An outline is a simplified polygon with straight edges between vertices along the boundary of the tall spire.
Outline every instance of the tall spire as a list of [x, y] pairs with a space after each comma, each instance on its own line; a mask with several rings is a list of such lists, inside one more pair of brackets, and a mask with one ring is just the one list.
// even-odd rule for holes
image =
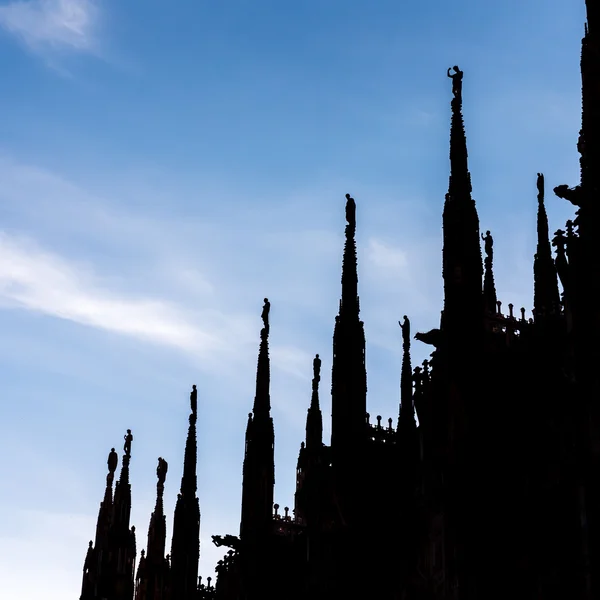
[[166, 518], [164, 514], [163, 499], [165, 481], [168, 469], [168, 462], [159, 456], [157, 470], [157, 494], [155, 508], [151, 516], [148, 534], [147, 554], [146, 557], [149, 563], [157, 562], [161, 563], [164, 561], [166, 540]]
[[410, 322], [406, 314], [399, 323], [402, 330], [403, 344], [403, 353], [401, 375], [401, 402], [398, 427], [398, 435], [402, 437], [414, 430], [416, 426], [413, 398], [413, 377], [410, 354]]
[[472, 187], [470, 174], [468, 168], [468, 155], [465, 130], [462, 112], [462, 82], [464, 73], [455, 65], [453, 75], [449, 67], [447, 74], [452, 80], [452, 86], [453, 98], [451, 102], [452, 114], [450, 142], [450, 157], [451, 171], [449, 179], [449, 195], [451, 200], [458, 202], [467, 202], [471, 200]]
[[455, 65], [453, 75], [449, 68], [447, 74], [452, 80], [453, 98], [451, 102], [452, 111], [450, 141], [450, 167], [449, 188], [444, 205], [443, 222], [443, 273], [445, 297], [442, 330], [454, 325], [463, 331], [468, 321], [480, 321], [483, 270], [480, 244], [479, 221], [474, 201], [471, 197], [471, 179], [468, 167], [468, 156], [466, 138], [462, 113], [462, 92], [463, 72]]
[[584, 37], [582, 41], [581, 66], [582, 86], [582, 127], [578, 144], [578, 149], [581, 155], [580, 159], [581, 171], [581, 185], [584, 191], [597, 193], [600, 185], [600, 177], [597, 172], [600, 161], [600, 87], [597, 83], [600, 79], [600, 5], [598, 0], [586, 0], [587, 20]]
[[181, 491], [177, 498], [174, 517], [171, 557], [172, 590], [174, 599], [182, 600], [191, 600], [195, 598], [197, 584], [199, 555], [200, 551], [200, 511], [198, 498], [196, 497], [197, 485], [196, 467], [197, 457], [196, 424], [197, 420], [197, 390], [194, 384], [190, 395], [191, 411], [189, 418], [189, 425], [184, 457], [184, 465], [181, 486]]
[[347, 224], [345, 230], [345, 243], [342, 267], [342, 295], [340, 303], [340, 317], [359, 320], [359, 313], [358, 282], [357, 265], [357, 253], [355, 237], [356, 229], [356, 204], [354, 199], [348, 194], [346, 194], [346, 216]]
[[268, 344], [270, 303], [265, 297], [261, 317], [263, 321], [257, 366], [256, 387], [253, 410], [249, 415], [246, 433], [246, 445], [243, 469], [242, 510], [240, 533], [243, 540], [255, 540], [270, 530], [273, 506], [274, 482], [274, 432], [273, 421], [270, 415], [270, 365]]
[[482, 234], [482, 239], [485, 245], [484, 247], [486, 256], [484, 260], [485, 268], [483, 288], [484, 304], [484, 308], [489, 312], [495, 314], [497, 307], [497, 297], [493, 272], [493, 238], [489, 229], [484, 236]]
[[118, 455], [112, 447], [107, 459], [108, 471], [104, 496], [100, 506], [97, 522], [95, 540], [90, 542], [84, 565], [84, 570], [81, 600], [89, 600], [102, 596], [102, 592], [106, 589], [106, 582], [108, 558], [109, 537], [113, 508], [113, 487], [115, 472], [118, 465]]
[[537, 249], [534, 259], [534, 305], [536, 319], [543, 315], [559, 312], [560, 300], [556, 267], [552, 255], [551, 245], [549, 237], [549, 228], [547, 215], [544, 202], [544, 174], [538, 173], [537, 177], [538, 201], [537, 224]]
[[332, 446], [339, 457], [347, 454], [344, 449], [355, 448], [365, 434], [366, 396], [367, 389], [366, 376], [364, 323], [359, 319], [359, 308], [357, 264], [357, 255], [355, 238], [356, 226], [356, 202], [350, 195], [346, 193], [346, 214], [345, 243], [342, 268], [342, 294], [334, 330], [333, 343], [332, 386]]
[[255, 417], [268, 415], [270, 411], [270, 367], [268, 338], [270, 330], [269, 320], [270, 304], [268, 299], [264, 297], [264, 304], [261, 316], [263, 323], [263, 327], [260, 334], [261, 338], [257, 366], [256, 389], [253, 411]]
[[322, 446], [323, 424], [322, 419], [322, 415], [319, 403], [319, 392], [318, 390], [320, 379], [321, 360], [318, 353], [316, 355], [313, 364], [312, 395], [310, 407], [308, 410], [306, 425], [306, 446], [308, 450], [319, 450]]
[[131, 503], [131, 487], [129, 479], [129, 469], [131, 457], [131, 447], [133, 440], [132, 432], [129, 428], [124, 437], [124, 451], [120, 476], [115, 489], [112, 521], [110, 533], [111, 574], [114, 578], [113, 583], [113, 593], [112, 597], [116, 600], [129, 600], [133, 596], [134, 586], [134, 571], [136, 551], [135, 532], [135, 527], [130, 527]]
[[168, 569], [168, 564], [165, 558], [166, 532], [166, 521], [163, 504], [164, 485], [168, 468], [168, 464], [163, 458], [159, 458], [157, 470], [157, 497], [154, 511], [151, 516], [148, 534], [147, 553], [142, 550], [136, 581], [136, 593], [135, 600], [148, 600], [161, 599], [165, 597]]

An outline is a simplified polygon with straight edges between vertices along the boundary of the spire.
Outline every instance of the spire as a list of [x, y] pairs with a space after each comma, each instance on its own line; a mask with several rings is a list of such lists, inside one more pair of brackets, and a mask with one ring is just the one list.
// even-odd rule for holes
[[482, 234], [482, 239], [485, 245], [485, 252], [486, 256], [484, 260], [485, 268], [483, 288], [484, 304], [484, 308], [490, 313], [495, 314], [497, 309], [497, 296], [495, 286], [493, 271], [493, 238], [489, 229], [484, 236]]
[[586, 33], [592, 32], [592, 34], [597, 33], [597, 30], [600, 26], [600, 3], [596, 0], [585, 0], [586, 10], [587, 16]]
[[313, 362], [312, 397], [310, 407], [308, 410], [306, 425], [306, 447], [310, 450], [319, 450], [322, 446], [322, 440], [323, 430], [322, 415], [319, 403], [319, 395], [318, 388], [320, 380], [321, 359], [317, 353]]
[[447, 74], [452, 80], [452, 86], [453, 98], [451, 102], [452, 114], [450, 142], [450, 159], [451, 171], [449, 181], [449, 192], [450, 200], [457, 202], [469, 202], [471, 198], [472, 187], [470, 174], [468, 168], [468, 156], [465, 129], [462, 112], [462, 82], [464, 73], [458, 67], [453, 66], [454, 74], [449, 73], [452, 69], [448, 69]]
[[197, 416], [197, 390], [194, 384], [190, 396], [191, 412], [184, 456], [184, 465], [180, 493], [177, 497], [173, 526], [173, 534], [171, 556], [171, 566], [173, 598], [180, 600], [192, 600], [195, 596], [200, 548], [200, 511], [198, 498], [196, 497], [197, 485], [196, 469], [197, 455], [196, 426]]
[[256, 388], [253, 411], [255, 417], [268, 416], [270, 411], [270, 367], [268, 339], [270, 329], [269, 320], [270, 304], [269, 300], [265, 297], [261, 317], [263, 321], [263, 327], [260, 333], [261, 340], [259, 350], [257, 367]]
[[164, 490], [164, 486], [168, 468], [168, 462], [159, 456], [157, 470], [157, 497], [154, 512], [152, 513], [149, 527], [147, 549], [147, 562], [151, 563], [156, 562], [162, 564], [164, 560], [166, 539], [166, 518], [164, 514], [163, 500]]
[[115, 473], [118, 465], [118, 457], [115, 448], [111, 448], [107, 461], [108, 469], [104, 497], [100, 505], [96, 529], [95, 542], [90, 541], [84, 565], [84, 570], [81, 600], [90, 600], [100, 595], [100, 593], [106, 586], [109, 540], [109, 533], [112, 519], [113, 507], [113, 486]]
[[[451, 102], [452, 111], [450, 141], [450, 167], [449, 188], [444, 205], [443, 220], [443, 271], [445, 298], [443, 318], [448, 327], [453, 325], [463, 330], [469, 320], [480, 322], [482, 280], [483, 272], [480, 242], [479, 221], [474, 201], [471, 197], [471, 179], [468, 167], [468, 156], [466, 138], [462, 113], [462, 91], [463, 73], [457, 66], [453, 66], [454, 74], [448, 69], [447, 74], [452, 80], [453, 98]], [[456, 330], [456, 335], [463, 335]]]
[[254, 400], [253, 413], [249, 413], [246, 434], [246, 444], [243, 468], [242, 513], [240, 531], [242, 539], [255, 538], [269, 531], [272, 515], [274, 487], [274, 432], [273, 421], [270, 415], [270, 368], [268, 346], [270, 301], [265, 297], [261, 316], [263, 321], [257, 366], [256, 393]]
[[129, 527], [131, 508], [131, 486], [129, 480], [129, 468], [131, 457], [131, 445], [133, 440], [133, 436], [129, 428], [124, 437], [124, 452], [120, 476], [115, 488], [113, 514], [113, 527], [120, 529], [126, 528], [129, 531]]
[[107, 459], [108, 473], [106, 477], [106, 485], [104, 497], [100, 507], [96, 530], [95, 547], [101, 546], [106, 537], [110, 525], [111, 519], [113, 499], [113, 485], [116, 469], [118, 465], [118, 456], [114, 448], [112, 447]]
[[414, 430], [416, 426], [413, 399], [413, 377], [410, 354], [410, 322], [407, 316], [405, 315], [402, 322], [398, 322], [402, 330], [403, 344], [403, 353], [401, 375], [401, 402], [399, 418], [398, 431], [400, 437]]
[[110, 541], [110, 572], [113, 579], [111, 586], [113, 592], [108, 596], [117, 600], [128, 600], [133, 596], [134, 586], [134, 567], [136, 552], [135, 527], [130, 527], [131, 504], [131, 487], [129, 479], [129, 468], [131, 457], [131, 447], [133, 440], [132, 432], [129, 428], [124, 437], [124, 451], [120, 476], [115, 489], [111, 528], [109, 533]]
[[345, 243], [342, 267], [342, 297], [340, 303], [340, 317], [358, 320], [359, 316], [358, 282], [357, 265], [357, 252], [355, 239], [356, 225], [356, 204], [354, 199], [348, 194], [346, 194], [346, 216], [347, 224], [345, 228]]
[[542, 315], [559, 312], [560, 300], [556, 267], [552, 256], [548, 220], [544, 202], [544, 174], [538, 173], [537, 177], [538, 201], [537, 224], [537, 249], [534, 259], [534, 305], [536, 318]]
[[165, 557], [166, 531], [166, 521], [163, 504], [164, 486], [168, 465], [164, 458], [159, 458], [157, 470], [157, 495], [155, 509], [151, 516], [148, 534], [147, 553], [142, 550], [136, 580], [136, 593], [135, 600], [153, 600], [157, 598], [163, 598], [165, 593], [168, 567]]
[[[585, 254], [594, 254], [593, 264], [587, 266], [588, 272], [597, 272], [598, 257], [597, 230], [600, 226], [600, 210], [597, 199], [600, 188], [599, 166], [600, 162], [600, 87], [597, 83], [600, 79], [600, 5], [598, 0], [586, 0], [587, 21], [582, 41], [581, 62], [582, 96], [582, 123], [576, 150], [580, 153], [580, 184], [572, 188], [565, 184], [555, 187], [554, 191], [558, 197], [566, 199], [578, 208], [578, 217], [575, 222], [578, 227], [578, 233], [585, 248]], [[596, 297], [597, 288], [591, 293]]]
[[334, 330], [333, 343], [332, 384], [332, 445], [340, 457], [348, 454], [346, 450], [357, 447], [357, 443], [366, 432], [364, 427], [366, 411], [366, 393], [367, 389], [366, 378], [364, 325], [359, 316], [359, 307], [357, 265], [357, 255], [355, 238], [356, 226], [356, 202], [350, 195], [346, 193], [346, 214], [345, 243], [342, 268], [342, 294]]

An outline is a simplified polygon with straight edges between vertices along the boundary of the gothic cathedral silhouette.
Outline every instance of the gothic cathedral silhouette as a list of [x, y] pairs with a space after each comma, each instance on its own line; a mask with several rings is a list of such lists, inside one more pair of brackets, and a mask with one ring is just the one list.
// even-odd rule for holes
[[[168, 463], [159, 457], [156, 505], [150, 521], [147, 545], [136, 564], [135, 528], [131, 526], [130, 455], [136, 450], [131, 431], [126, 432], [120, 475], [112, 491], [119, 458], [113, 447], [109, 455], [106, 491], [99, 512], [96, 533], [85, 558], [81, 600], [332, 600], [357, 597], [378, 600], [590, 600], [600, 597], [600, 217], [600, 0], [586, 0], [587, 22], [582, 43], [582, 124], [577, 147], [582, 175], [578, 186], [558, 185], [553, 193], [575, 205], [575, 218], [550, 237], [543, 174], [537, 173], [537, 250], [533, 260], [534, 303], [532, 319], [497, 300], [493, 272], [493, 239], [489, 230], [483, 236], [471, 188], [462, 105], [463, 72], [456, 65], [446, 72], [452, 83], [449, 186], [443, 209], [443, 263], [444, 307], [438, 328], [412, 336], [408, 317], [400, 321], [403, 343], [399, 420], [372, 423], [368, 414], [364, 332], [358, 293], [355, 200], [347, 194], [341, 299], [334, 325], [332, 375], [332, 432], [329, 446], [323, 440], [323, 419], [319, 403], [321, 357], [314, 358], [312, 392], [297, 468], [297, 483], [294, 510], [273, 505], [275, 430], [270, 410], [269, 301], [263, 307], [254, 405], [246, 427], [240, 535], [213, 536], [213, 542], [225, 550], [214, 581], [198, 581], [200, 514], [196, 476], [197, 390], [193, 386], [182, 481], [174, 515], [171, 554], [165, 556], [166, 523], [162, 500]], [[432, 346], [431, 359], [412, 369], [410, 347], [412, 339]]]

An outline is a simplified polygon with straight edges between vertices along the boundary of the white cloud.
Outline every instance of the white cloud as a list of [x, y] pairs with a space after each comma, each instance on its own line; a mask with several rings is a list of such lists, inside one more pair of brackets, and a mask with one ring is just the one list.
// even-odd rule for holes
[[0, 297], [10, 305], [72, 321], [82, 324], [201, 354], [213, 350], [221, 344], [217, 335], [204, 331], [190, 323], [189, 319], [184, 318], [182, 310], [162, 300], [130, 297], [109, 291], [94, 276], [89, 269], [69, 262], [40, 248], [30, 241], [1, 234], [0, 239]]
[[17, 0], [0, 6], [0, 25], [11, 33], [18, 36], [30, 47], [35, 50], [48, 46], [67, 48], [78, 51], [93, 52], [96, 44], [94, 36], [94, 29], [98, 12], [96, 4], [91, 0]]

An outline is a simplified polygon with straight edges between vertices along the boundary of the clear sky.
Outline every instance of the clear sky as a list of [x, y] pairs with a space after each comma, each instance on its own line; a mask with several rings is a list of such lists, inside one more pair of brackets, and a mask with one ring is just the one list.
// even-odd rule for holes
[[[293, 507], [296, 461], [310, 398], [313, 353], [323, 358], [322, 405], [329, 436], [331, 339], [339, 299], [345, 192], [356, 197], [361, 306], [366, 330], [370, 413], [387, 418], [398, 414], [401, 331], [396, 322], [408, 313], [415, 331], [438, 326], [441, 306], [441, 210], [448, 182], [448, 142], [451, 88], [445, 69], [457, 63], [464, 71], [464, 107], [474, 192], [483, 231], [490, 228], [495, 239], [495, 268], [499, 299], [530, 309], [532, 302], [532, 260], [535, 243], [536, 172], [544, 171], [548, 187], [579, 182], [576, 144], [580, 121], [579, 51], [584, 21], [584, 0], [469, 0], [414, 2], [391, 0], [24, 0], [0, 2], [0, 448], [3, 458], [0, 500], [0, 596], [9, 600], [62, 600], [79, 597], [83, 561], [104, 489], [107, 455], [112, 445], [121, 451], [125, 429], [133, 429], [131, 480], [139, 550], [145, 547], [149, 517], [154, 504], [157, 457], [169, 461], [165, 498], [170, 542], [173, 506], [180, 484], [191, 384], [199, 389], [198, 478], [201, 509], [201, 574], [209, 576], [222, 553], [210, 543], [211, 534], [238, 533], [244, 429], [252, 405], [263, 296], [271, 300], [272, 411], [276, 430], [276, 502]], [[551, 231], [560, 228], [573, 211], [547, 191]], [[413, 355], [419, 363], [430, 351], [416, 344]]]

